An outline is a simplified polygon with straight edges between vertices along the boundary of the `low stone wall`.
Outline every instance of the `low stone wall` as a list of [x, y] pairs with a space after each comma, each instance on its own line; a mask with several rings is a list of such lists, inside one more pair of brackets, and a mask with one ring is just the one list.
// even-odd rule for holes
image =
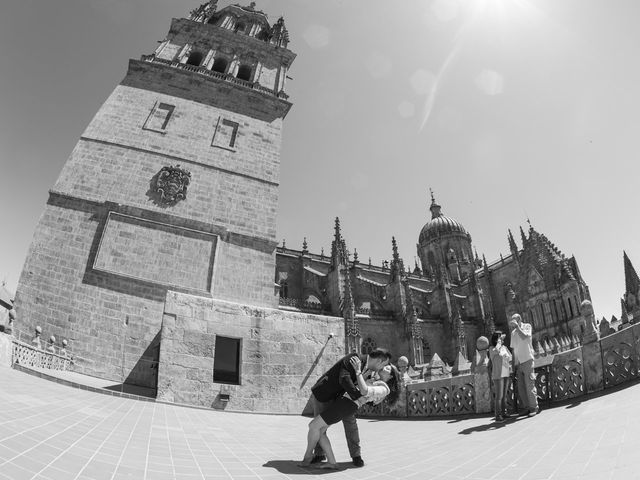
[[70, 357], [60, 355], [43, 350], [37, 348], [14, 338], [12, 341], [12, 346], [11, 363], [21, 365], [25, 367], [30, 367], [41, 368], [51, 370], [69, 370], [73, 362]]
[[[340, 318], [254, 307], [173, 292], [167, 292], [161, 333], [157, 396], [158, 400], [239, 411], [301, 414], [310, 396], [310, 388], [319, 376], [344, 354], [344, 320]], [[240, 384], [217, 383], [213, 381], [216, 335], [241, 339]]]

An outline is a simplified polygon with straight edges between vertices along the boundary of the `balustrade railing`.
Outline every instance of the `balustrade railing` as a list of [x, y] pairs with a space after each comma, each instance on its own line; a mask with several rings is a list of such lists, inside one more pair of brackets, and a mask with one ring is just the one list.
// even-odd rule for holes
[[294, 308], [301, 311], [319, 313], [326, 311], [323, 305], [319, 303], [306, 301], [303, 299], [293, 298], [289, 298], [279, 297], [279, 305], [282, 307], [287, 307]]
[[213, 71], [201, 66], [197, 66], [164, 59], [157, 58], [155, 55], [143, 55], [141, 59], [147, 62], [164, 64], [176, 68], [200, 74], [205, 76], [222, 80], [271, 95], [285, 100], [289, 98], [289, 97], [284, 91], [276, 92], [259, 84], [258, 82], [250, 82], [224, 73]]
[[23, 366], [53, 370], [68, 370], [71, 366], [73, 362], [72, 357], [61, 355], [48, 351], [40, 349], [32, 345], [23, 342], [17, 339], [12, 339], [12, 362]]

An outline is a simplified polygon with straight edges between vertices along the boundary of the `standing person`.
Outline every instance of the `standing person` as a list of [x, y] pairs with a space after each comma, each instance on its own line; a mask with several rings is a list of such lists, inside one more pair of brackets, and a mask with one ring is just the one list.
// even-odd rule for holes
[[534, 361], [534, 352], [532, 344], [532, 328], [530, 324], [523, 322], [520, 314], [515, 314], [511, 317], [510, 324], [512, 329], [511, 334], [511, 347], [513, 351], [514, 364], [516, 371], [518, 398], [524, 410], [531, 416], [536, 415], [539, 411], [537, 399], [537, 392], [535, 384], [535, 374], [533, 365]]
[[327, 457], [327, 463], [323, 463], [320, 468], [337, 470], [338, 466], [331, 445], [326, 433], [329, 426], [338, 422], [349, 416], [354, 416], [358, 408], [366, 403], [372, 402], [375, 406], [387, 398], [392, 409], [398, 401], [402, 381], [399, 372], [395, 366], [388, 364], [379, 371], [379, 380], [365, 381], [362, 370], [362, 362], [358, 355], [352, 354], [349, 359], [349, 364], [355, 371], [358, 389], [361, 395], [355, 400], [346, 392], [309, 423], [309, 430], [307, 436], [307, 446], [303, 460], [300, 466], [310, 466], [314, 457], [313, 451], [318, 444], [322, 446]]
[[489, 354], [491, 365], [491, 377], [493, 382], [494, 392], [494, 404], [495, 420], [499, 422], [503, 421], [508, 415], [506, 409], [506, 401], [510, 380], [512, 356], [508, 349], [503, 343], [506, 335], [499, 331], [492, 334], [491, 343], [491, 347]]
[[[357, 400], [363, 395], [356, 386], [356, 371], [350, 361], [351, 357], [358, 357], [362, 365], [362, 372], [365, 380], [388, 364], [390, 359], [390, 354], [385, 349], [377, 349], [367, 355], [349, 354], [342, 358], [327, 371], [316, 383], [311, 389], [314, 418], [331, 406], [334, 402], [343, 396], [346, 392], [352, 400]], [[359, 467], [365, 466], [361, 456], [359, 432], [354, 411], [350, 414], [345, 415], [342, 420], [348, 447], [354, 466]], [[309, 463], [319, 463], [325, 459], [324, 452], [321, 443], [315, 447], [314, 456]]]

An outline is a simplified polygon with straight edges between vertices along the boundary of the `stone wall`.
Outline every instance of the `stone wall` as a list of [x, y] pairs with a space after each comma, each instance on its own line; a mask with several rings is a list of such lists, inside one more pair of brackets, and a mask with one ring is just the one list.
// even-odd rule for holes
[[[254, 307], [174, 292], [167, 292], [162, 325], [157, 399], [165, 401], [238, 411], [300, 414], [307, 403], [311, 387], [319, 376], [344, 354], [344, 320], [340, 318]], [[241, 339], [240, 385], [213, 383], [216, 335]], [[331, 332], [335, 337], [328, 339]]]
[[12, 344], [13, 336], [0, 332], [0, 368], [5, 367], [10, 367], [12, 363]]

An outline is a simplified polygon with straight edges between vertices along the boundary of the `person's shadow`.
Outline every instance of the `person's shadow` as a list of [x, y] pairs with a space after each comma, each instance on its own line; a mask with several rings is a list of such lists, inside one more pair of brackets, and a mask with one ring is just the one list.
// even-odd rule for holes
[[492, 421], [491, 423], [474, 427], [471, 427], [460, 431], [458, 434], [464, 435], [468, 435], [472, 433], [481, 432], [500, 429], [519, 420], [522, 417], [513, 416], [508, 418], [501, 422]]
[[301, 460], [271, 460], [262, 465], [265, 467], [273, 468], [284, 474], [311, 475], [320, 475], [343, 471], [352, 466], [351, 462], [338, 462], [339, 469], [335, 470], [329, 469], [322, 469], [315, 466], [304, 467], [298, 466]]

